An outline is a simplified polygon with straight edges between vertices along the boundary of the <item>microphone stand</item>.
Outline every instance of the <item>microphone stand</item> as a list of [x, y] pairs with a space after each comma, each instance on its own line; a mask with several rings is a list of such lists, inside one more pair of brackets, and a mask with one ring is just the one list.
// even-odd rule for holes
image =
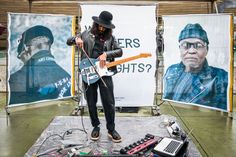
[[[79, 47], [79, 48], [85, 55], [88, 60], [90, 64], [91, 65], [96, 73], [99, 76], [105, 87], [108, 88], [105, 82], [101, 76], [98, 72], [94, 64], [92, 62], [86, 51], [84, 49]], [[90, 84], [90, 83], [87, 83]], [[89, 81], [88, 81], [89, 82]]]

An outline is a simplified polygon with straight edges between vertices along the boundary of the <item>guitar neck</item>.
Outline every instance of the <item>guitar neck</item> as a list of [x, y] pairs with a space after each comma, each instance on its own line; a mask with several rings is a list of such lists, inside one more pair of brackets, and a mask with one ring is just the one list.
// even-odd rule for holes
[[136, 56], [130, 57], [123, 59], [108, 63], [106, 65], [107, 68], [115, 66], [119, 64], [122, 64], [126, 62], [140, 58], [141, 58], [140, 55], [138, 55]]

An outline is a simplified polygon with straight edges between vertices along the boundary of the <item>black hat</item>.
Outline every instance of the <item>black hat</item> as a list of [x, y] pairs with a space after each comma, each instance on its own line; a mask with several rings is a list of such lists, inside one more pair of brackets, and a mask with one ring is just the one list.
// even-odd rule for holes
[[106, 11], [102, 11], [99, 16], [100, 17], [94, 16], [92, 18], [94, 21], [96, 23], [110, 29], [114, 29], [115, 27], [115, 25], [111, 23], [111, 22], [113, 18], [112, 14], [110, 12]]
[[50, 29], [41, 25], [38, 25], [34, 26], [28, 29], [22, 33], [22, 36], [18, 45], [17, 51], [18, 53], [18, 57], [24, 49], [24, 45], [27, 45], [28, 42], [35, 38], [40, 36], [44, 36], [48, 38], [49, 39], [49, 43], [52, 44], [54, 40], [54, 38]]

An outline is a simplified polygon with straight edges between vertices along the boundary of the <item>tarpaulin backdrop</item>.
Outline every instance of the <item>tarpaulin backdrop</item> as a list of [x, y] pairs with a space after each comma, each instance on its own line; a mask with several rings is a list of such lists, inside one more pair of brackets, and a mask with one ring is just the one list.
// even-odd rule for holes
[[[164, 60], [163, 99], [171, 101], [179, 102], [190, 105], [195, 105], [208, 108], [225, 111], [232, 111], [232, 86], [233, 66], [232, 59], [233, 55], [232, 48], [232, 41], [233, 37], [232, 30], [232, 15], [218, 14], [216, 15], [191, 15], [169, 16], [164, 16], [164, 43], [165, 47], [164, 54]], [[186, 71], [185, 67], [189, 65], [195, 66], [202, 61], [204, 61], [203, 67], [201, 71], [191, 73]], [[179, 41], [185, 41], [181, 39], [187, 40], [183, 46]], [[205, 45], [200, 44], [199, 38]], [[207, 47], [206, 42], [210, 42]], [[206, 55], [206, 61], [205, 58], [205, 53]]]
[[8, 13], [8, 26], [9, 36], [8, 40], [9, 44], [8, 53], [8, 89], [9, 93], [8, 98], [8, 106], [18, 106], [24, 104], [29, 104], [40, 101], [51, 100], [55, 100], [70, 97], [72, 96], [71, 87], [71, 77], [73, 74], [73, 56], [71, 52], [71, 47], [66, 46], [66, 41], [72, 34], [72, 22], [74, 18], [72, 16], [60, 15], [52, 15], [28, 14]]
[[[141, 53], [151, 53], [151, 57], [144, 58], [140, 58], [117, 66], [119, 72], [113, 77], [114, 87], [114, 91], [116, 106], [152, 106], [153, 104], [155, 89], [155, 76], [154, 76], [156, 65], [156, 27], [157, 27], [155, 10], [156, 6], [155, 5], [145, 6], [136, 6], [114, 5], [81, 5], [82, 9], [82, 16], [81, 27], [82, 31], [90, 27], [93, 23], [92, 16], [99, 16], [100, 13], [105, 10], [110, 12], [113, 14], [113, 18], [112, 22], [116, 27], [113, 32], [118, 42], [123, 49], [123, 54], [122, 58], [115, 58], [118, 60], [137, 55]], [[98, 104], [101, 104], [100, 100]]]

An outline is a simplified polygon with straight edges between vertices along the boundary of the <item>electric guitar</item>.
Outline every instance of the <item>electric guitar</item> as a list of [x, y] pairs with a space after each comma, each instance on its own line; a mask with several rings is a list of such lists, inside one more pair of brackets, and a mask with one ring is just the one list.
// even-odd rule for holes
[[[114, 72], [108, 70], [108, 68], [112, 67], [116, 65], [120, 64], [133, 60], [140, 58], [144, 58], [149, 57], [152, 55], [149, 53], [141, 53], [138, 55], [134, 56], [119, 60], [112, 62], [107, 62], [105, 66], [102, 68], [100, 68], [99, 63], [99, 59], [95, 59], [91, 58], [90, 59], [94, 67], [93, 67], [88, 59], [86, 58], [82, 60], [79, 66], [79, 68], [81, 72], [82, 76], [82, 80], [87, 83], [90, 84], [94, 83], [100, 79], [100, 77], [105, 76], [110, 76], [114, 75]], [[94, 66], [96, 69], [96, 71], [95, 72]], [[97, 70], [98, 74], [96, 73]]]

